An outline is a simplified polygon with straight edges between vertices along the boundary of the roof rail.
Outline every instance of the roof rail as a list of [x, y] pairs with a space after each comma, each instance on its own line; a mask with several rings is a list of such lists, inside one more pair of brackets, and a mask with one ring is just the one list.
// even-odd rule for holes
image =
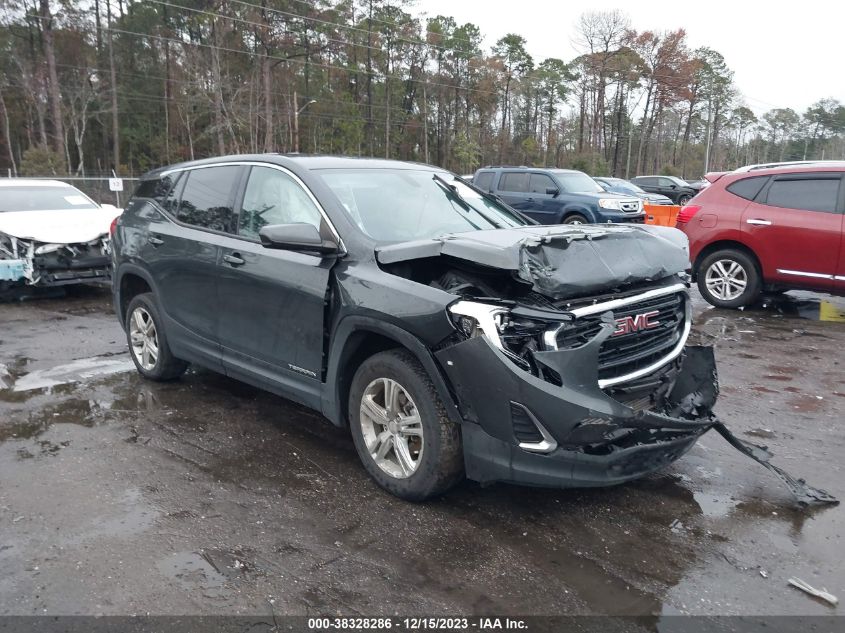
[[[481, 169], [488, 169], [509, 168], [515, 168], [528, 169], [529, 167], [525, 165], [487, 165]], [[544, 168], [536, 168], [539, 169], [546, 169]]]
[[786, 161], [766, 163], [747, 165], [736, 169], [735, 172], [748, 172], [757, 170], [779, 168], [777, 167], [799, 166], [822, 165], [841, 164], [845, 163], [843, 160], [830, 159], [828, 160], [812, 160], [790, 161]]

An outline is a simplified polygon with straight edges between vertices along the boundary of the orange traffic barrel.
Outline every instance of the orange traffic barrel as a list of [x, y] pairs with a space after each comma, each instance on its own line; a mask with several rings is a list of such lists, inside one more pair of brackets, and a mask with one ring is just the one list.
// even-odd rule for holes
[[674, 227], [681, 207], [673, 205], [653, 205], [645, 204], [644, 211], [646, 216], [645, 223], [654, 225]]

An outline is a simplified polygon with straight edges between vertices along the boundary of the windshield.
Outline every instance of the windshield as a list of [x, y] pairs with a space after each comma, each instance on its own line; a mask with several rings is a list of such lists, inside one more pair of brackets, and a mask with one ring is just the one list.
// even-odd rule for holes
[[566, 172], [556, 171], [555, 175], [565, 191], [576, 193], [600, 193], [604, 191], [595, 180], [586, 174], [581, 172]]
[[0, 212], [44, 210], [97, 209], [97, 205], [78, 190], [70, 186], [6, 186], [0, 187]]
[[370, 237], [380, 242], [395, 242], [438, 237], [450, 233], [526, 225], [525, 221], [504, 206], [483, 196], [458, 180], [452, 173], [426, 170], [383, 169], [359, 169], [355, 170], [322, 170], [317, 172], [338, 198], [355, 223]]

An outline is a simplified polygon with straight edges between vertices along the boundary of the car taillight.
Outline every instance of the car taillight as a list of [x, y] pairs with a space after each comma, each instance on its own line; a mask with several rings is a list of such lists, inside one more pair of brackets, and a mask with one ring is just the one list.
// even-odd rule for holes
[[112, 238], [113, 238], [116, 231], [117, 223], [119, 216], [118, 216], [113, 219], [113, 220], [110, 225], [109, 233]]
[[702, 206], [694, 204], [690, 204], [682, 207], [677, 217], [676, 224], [683, 224], [688, 223], [699, 210], [701, 210]]

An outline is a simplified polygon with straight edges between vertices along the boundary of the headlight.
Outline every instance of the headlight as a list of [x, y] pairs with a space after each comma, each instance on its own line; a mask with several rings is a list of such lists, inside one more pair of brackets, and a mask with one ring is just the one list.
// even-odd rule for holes
[[617, 199], [607, 199], [601, 198], [603, 199], [599, 199], [599, 206], [606, 209], [620, 210], [621, 209], [620, 205], [620, 201]]
[[459, 301], [448, 307], [456, 327], [469, 338], [485, 335], [498, 349], [504, 349], [500, 336], [508, 310], [503, 307], [469, 301]]

